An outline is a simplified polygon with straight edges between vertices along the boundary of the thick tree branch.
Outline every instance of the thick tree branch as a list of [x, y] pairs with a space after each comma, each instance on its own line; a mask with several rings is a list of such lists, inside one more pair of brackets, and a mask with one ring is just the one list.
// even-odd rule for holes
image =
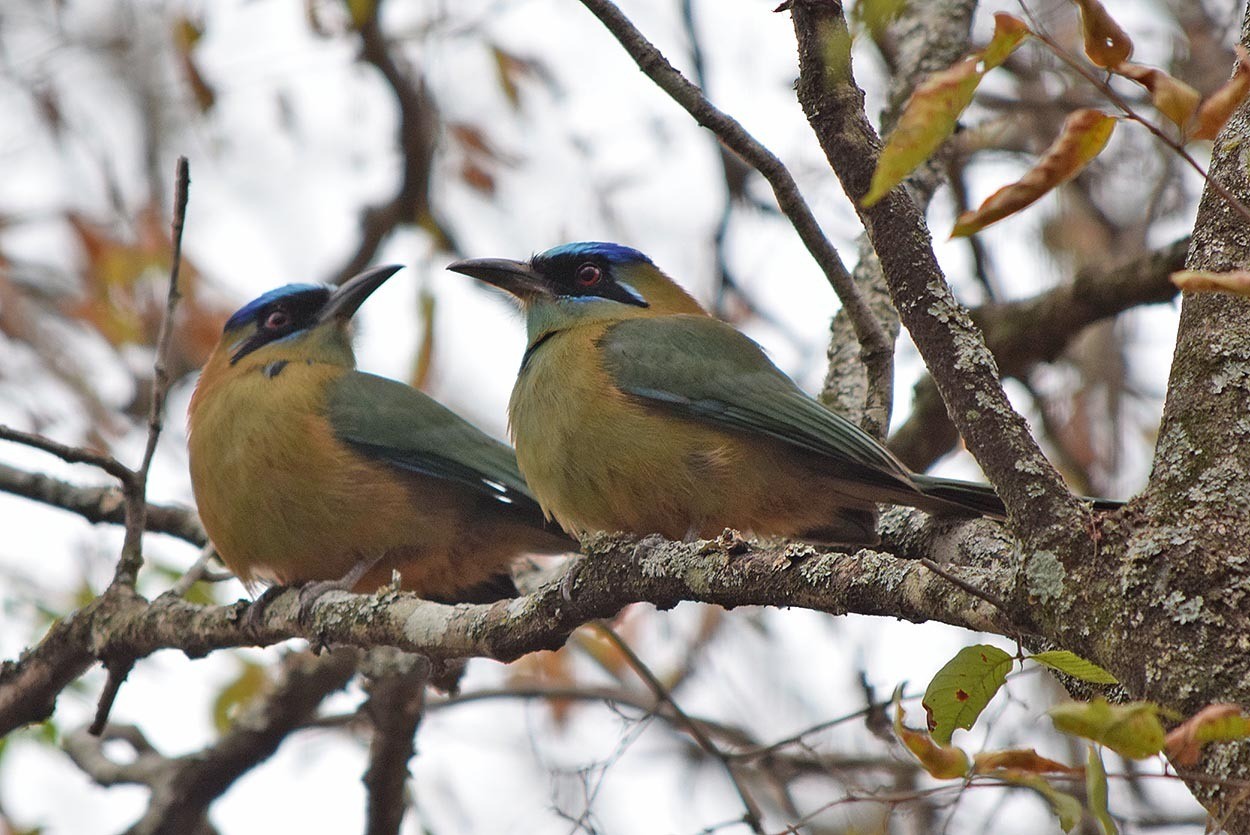
[[381, 647], [372, 651], [362, 666], [368, 698], [360, 710], [373, 725], [369, 756], [369, 765], [364, 777], [368, 798], [365, 832], [369, 835], [397, 835], [408, 805], [405, 789], [409, 776], [408, 762], [415, 753], [415, 735], [423, 715], [426, 686], [432, 672], [430, 659]]
[[[194, 658], [227, 647], [271, 645], [297, 636], [322, 645], [392, 646], [436, 659], [482, 657], [510, 661], [534, 650], [558, 648], [575, 628], [593, 619], [610, 617], [630, 602], [648, 602], [667, 609], [686, 599], [732, 607], [744, 605], [796, 606], [836, 614], [853, 612], [922, 621], [935, 620], [975, 630], [1014, 635], [1028, 619], [1027, 611], [1004, 612], [929, 571], [918, 562], [867, 549], [853, 554], [821, 551], [801, 544], [755, 544], [727, 535], [717, 540], [678, 544], [653, 537], [637, 540], [602, 537], [586, 543], [587, 556], [569, 561], [568, 576], [524, 597], [489, 605], [446, 606], [392, 591], [370, 597], [330, 591], [312, 606], [311, 616], [300, 622], [298, 590], [287, 590], [270, 599], [259, 616], [245, 621], [248, 603], [203, 608], [168, 593], [150, 603], [127, 588], [119, 586], [52, 626], [37, 646], [0, 668], [0, 734], [51, 715], [59, 692], [101, 658], [116, 656], [142, 658], [161, 648], [179, 648]], [[1015, 551], [987, 524], [964, 526], [966, 547], [980, 554], [998, 554], [997, 567], [948, 565], [948, 572], [1000, 599], [1013, 599]], [[907, 549], [918, 548], [930, 536], [934, 555], [947, 551], [958, 533], [922, 521], [922, 514], [899, 515], [897, 533]]]
[[[973, 320], [981, 327], [1003, 377], [1022, 377], [1040, 363], [1055, 361], [1086, 326], [1143, 305], [1168, 302], [1176, 296], [1176, 287], [1168, 280], [1169, 273], [1183, 268], [1190, 238], [1185, 238], [1109, 271], [1082, 271], [1073, 280], [1026, 300], [985, 305], [971, 312]], [[932, 377], [926, 376], [916, 384], [913, 412], [892, 438], [889, 446], [911, 468], [923, 471], [954, 447], [959, 438]]]
[[799, 98], [828, 160], [865, 224], [899, 314], [935, 379], [961, 434], [1004, 500], [1014, 526], [1031, 548], [1078, 561], [1088, 557], [1089, 547], [1081, 545], [1087, 525], [1086, 514], [1039, 449], [1024, 420], [1010, 405], [999, 381], [993, 359], [964, 308], [955, 301], [936, 260], [925, 220], [903, 187], [896, 188], [872, 207], [862, 207], [882, 144], [864, 112], [862, 91], [856, 86], [851, 67], [851, 40], [839, 3], [834, 0], [790, 0], [782, 6], [791, 10], [799, 49]]

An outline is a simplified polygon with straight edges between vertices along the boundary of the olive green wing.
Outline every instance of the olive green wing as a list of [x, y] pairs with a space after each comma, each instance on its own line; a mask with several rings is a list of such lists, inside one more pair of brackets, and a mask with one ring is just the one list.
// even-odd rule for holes
[[328, 419], [337, 437], [362, 453], [407, 472], [460, 484], [523, 512], [533, 512], [540, 521], [543, 515], [518, 469], [512, 448], [490, 437], [430, 397], [402, 383], [363, 372], [352, 371], [330, 385], [327, 402]]
[[861, 429], [808, 396], [769, 360], [757, 343], [723, 322], [705, 317], [682, 315], [624, 320], [608, 329], [601, 341], [605, 368], [618, 388], [649, 403], [716, 426], [773, 437], [828, 459], [831, 469], [846, 479], [885, 487], [916, 491], [909, 472], [892, 454]]

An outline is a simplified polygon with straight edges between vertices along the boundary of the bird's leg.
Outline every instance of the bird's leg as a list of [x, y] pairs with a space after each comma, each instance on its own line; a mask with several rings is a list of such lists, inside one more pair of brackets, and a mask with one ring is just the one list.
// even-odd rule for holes
[[299, 594], [299, 606], [298, 617], [301, 623], [306, 623], [311, 617], [313, 604], [322, 596], [331, 591], [352, 591], [360, 580], [381, 562], [385, 554], [381, 553], [374, 556], [363, 558], [354, 565], [346, 574], [335, 580], [312, 581], [302, 587]]

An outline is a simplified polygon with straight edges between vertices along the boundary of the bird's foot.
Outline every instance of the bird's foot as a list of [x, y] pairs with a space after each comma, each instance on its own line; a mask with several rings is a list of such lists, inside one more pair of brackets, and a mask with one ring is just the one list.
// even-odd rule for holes
[[318, 599], [330, 591], [346, 591], [351, 592], [364, 576], [380, 562], [382, 555], [373, 558], [363, 559], [357, 563], [343, 576], [334, 580], [323, 580], [307, 582], [300, 590], [299, 595], [298, 620], [302, 625], [311, 622], [312, 610]]
[[263, 624], [263, 619], [268, 606], [289, 587], [282, 585], [274, 585], [265, 589], [246, 609], [243, 616], [242, 625], [247, 634], [258, 634]]

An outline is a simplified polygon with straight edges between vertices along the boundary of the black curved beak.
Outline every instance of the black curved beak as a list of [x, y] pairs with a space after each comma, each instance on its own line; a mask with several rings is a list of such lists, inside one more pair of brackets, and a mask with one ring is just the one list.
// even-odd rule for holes
[[551, 285], [542, 274], [533, 269], [529, 263], [497, 258], [482, 258], [457, 261], [448, 265], [446, 269], [475, 278], [504, 290], [524, 301], [540, 296], [550, 297], [554, 295]]
[[386, 265], [369, 269], [351, 278], [335, 289], [327, 302], [318, 315], [318, 323], [324, 323], [333, 319], [344, 322], [350, 319], [367, 298], [395, 273], [401, 269], [402, 265]]

